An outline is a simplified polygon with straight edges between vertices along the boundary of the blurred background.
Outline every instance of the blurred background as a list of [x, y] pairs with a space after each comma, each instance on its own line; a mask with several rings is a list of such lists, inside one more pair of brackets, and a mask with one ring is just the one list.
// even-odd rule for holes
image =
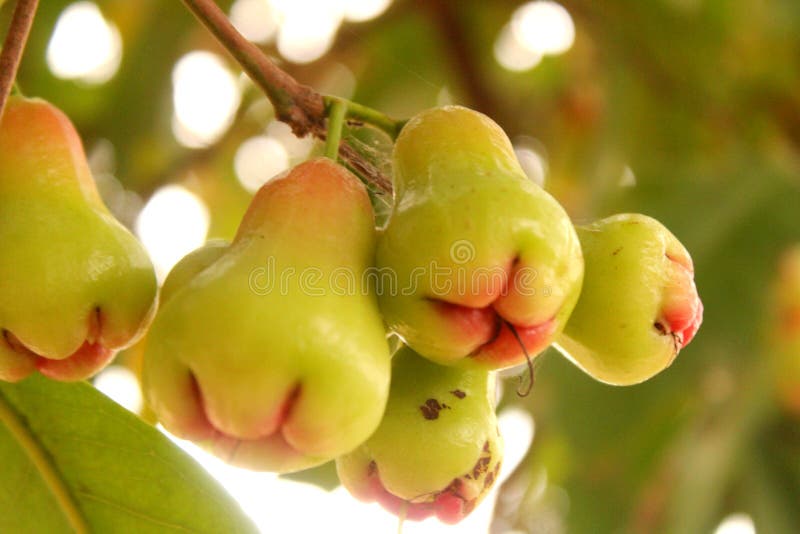
[[[510, 378], [498, 406], [508, 451], [499, 486], [464, 524], [449, 528], [432, 521], [404, 525], [404, 532], [545, 533], [651, 532], [739, 534], [800, 532], [800, 415], [776, 393], [778, 378], [793, 385], [782, 364], [774, 311], [778, 257], [800, 237], [800, 3], [795, 0], [607, 0], [520, 1], [510, 0], [238, 0], [219, 2], [242, 33], [258, 44], [293, 76], [321, 92], [346, 97], [402, 119], [437, 104], [460, 103], [489, 114], [509, 133], [528, 176], [553, 193], [578, 224], [626, 210], [656, 216], [679, 237], [693, 256], [706, 314], [700, 333], [669, 369], [643, 385], [618, 389], [595, 382], [553, 351], [538, 357], [532, 395], [520, 399]], [[211, 238], [231, 238], [254, 190], [273, 176], [321, 149], [313, 141], [294, 137], [287, 126], [273, 120], [272, 107], [178, 0], [42, 1], [19, 76], [22, 92], [52, 101], [72, 118], [83, 138], [100, 189], [110, 209], [142, 239], [162, 278], [179, 258]], [[182, 442], [225, 486], [265, 532], [345, 531], [392, 532], [398, 521], [375, 505], [359, 504], [338, 487], [329, 466], [290, 478], [231, 469]], [[135, 346], [95, 380], [100, 389], [146, 418], [136, 380], [138, 351]], [[388, 140], [355, 128], [347, 137], [387, 170]], [[13, 1], [0, 12], [5, 29]], [[379, 214], [388, 199], [374, 198]], [[793, 386], [800, 392], [800, 371]]]

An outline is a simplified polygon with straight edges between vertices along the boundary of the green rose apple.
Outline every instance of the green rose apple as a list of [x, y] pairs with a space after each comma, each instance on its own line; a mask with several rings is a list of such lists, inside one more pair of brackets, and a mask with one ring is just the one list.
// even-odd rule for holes
[[671, 364], [680, 350], [692, 340], [702, 321], [703, 308], [694, 282], [693, 263], [688, 253], [674, 235], [656, 220], [640, 214], [619, 214], [578, 229], [585, 262], [585, 277], [580, 299], [556, 345], [571, 361], [597, 380], [614, 385], [629, 385], [647, 380]]
[[355, 448], [373, 432], [380, 420], [388, 395], [390, 363], [388, 344], [374, 294], [364, 282], [364, 272], [373, 262], [375, 242], [374, 218], [365, 188], [352, 174], [329, 160], [319, 159], [300, 164], [283, 177], [274, 179], [257, 192], [232, 244], [214, 243], [188, 256], [177, 265], [165, 282], [161, 309], [147, 338], [143, 375], [145, 394], [165, 428], [180, 437], [197, 441], [228, 462], [253, 469], [286, 472], [316, 465]]
[[149, 324], [154, 312], [157, 287], [153, 267], [142, 246], [109, 212], [100, 199], [89, 169], [79, 136], [67, 117], [52, 105], [42, 100], [10, 97], [0, 124], [0, 241], [3, 245], [0, 265], [0, 379], [10, 381], [20, 380], [36, 370], [49, 377], [60, 380], [79, 380], [89, 377], [105, 365], [117, 350], [133, 344]]
[[494, 369], [510, 367], [526, 360], [521, 341], [531, 356], [543, 351], [561, 330], [578, 297], [583, 271], [580, 247], [574, 229], [565, 211], [549, 194], [526, 177], [515, 156], [512, 145], [500, 127], [484, 115], [462, 107], [450, 106], [422, 112], [405, 125], [395, 145], [393, 156], [395, 192], [394, 211], [378, 244], [377, 262], [380, 274], [379, 302], [387, 324], [421, 355], [444, 365], [458, 364]]
[[373, 435], [356, 450], [337, 459], [337, 469], [342, 484], [357, 498], [367, 501], [377, 501], [388, 510], [412, 520], [419, 520], [434, 516], [447, 523], [456, 523], [471, 512], [491, 487], [497, 477], [502, 457], [502, 441], [498, 433], [494, 405], [495, 374], [484, 370], [440, 366], [421, 357], [405, 346], [393, 357], [391, 391], [383, 420]]

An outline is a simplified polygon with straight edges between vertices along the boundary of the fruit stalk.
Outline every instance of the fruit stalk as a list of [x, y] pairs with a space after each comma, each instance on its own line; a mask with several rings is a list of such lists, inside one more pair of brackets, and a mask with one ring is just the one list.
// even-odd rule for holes
[[11, 91], [30, 31], [38, 4], [38, 0], [17, 0], [14, 12], [0, 57], [0, 117], [2, 117], [6, 102]]
[[347, 101], [338, 97], [324, 95], [323, 99], [327, 107], [331, 106], [336, 102], [346, 102], [347, 106], [345, 117], [370, 124], [382, 130], [394, 140], [407, 121], [398, 121], [394, 120], [380, 112], [371, 108], [355, 102]]
[[346, 101], [340, 99], [336, 99], [331, 101], [328, 114], [329, 115], [325, 151], [325, 156], [336, 162], [337, 160], [342, 135], [342, 129], [347, 111], [348, 106]]

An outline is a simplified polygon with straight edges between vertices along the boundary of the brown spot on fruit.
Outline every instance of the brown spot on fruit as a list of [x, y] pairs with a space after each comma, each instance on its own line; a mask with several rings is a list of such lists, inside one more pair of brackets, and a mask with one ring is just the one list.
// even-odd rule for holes
[[463, 399], [466, 397], [466, 393], [459, 389], [454, 390], [450, 391], [450, 393], [459, 399]]
[[428, 420], [436, 420], [439, 416], [439, 412], [443, 409], [449, 409], [450, 407], [445, 404], [441, 404], [435, 399], [427, 399], [424, 405], [420, 405], [420, 410], [424, 418]]
[[616, 256], [623, 248], [624, 247], [619, 247], [612, 252], [612, 256]]
[[484, 473], [487, 471], [491, 458], [486, 456], [482, 456], [477, 462], [474, 467], [472, 473], [473, 478], [477, 479]]

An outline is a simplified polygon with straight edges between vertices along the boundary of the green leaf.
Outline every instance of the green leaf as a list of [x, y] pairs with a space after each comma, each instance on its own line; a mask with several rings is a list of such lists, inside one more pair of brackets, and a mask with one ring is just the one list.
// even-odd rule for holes
[[224, 532], [228, 533], [257, 532], [229, 495], [192, 460], [154, 428], [145, 424], [86, 383], [63, 384], [35, 376], [17, 384], [0, 384], [0, 532]]
[[335, 461], [331, 461], [315, 467], [297, 472], [291, 473], [281, 474], [280, 477], [290, 480], [311, 484], [320, 488], [326, 491], [331, 491], [337, 488], [340, 484], [336, 469]]

